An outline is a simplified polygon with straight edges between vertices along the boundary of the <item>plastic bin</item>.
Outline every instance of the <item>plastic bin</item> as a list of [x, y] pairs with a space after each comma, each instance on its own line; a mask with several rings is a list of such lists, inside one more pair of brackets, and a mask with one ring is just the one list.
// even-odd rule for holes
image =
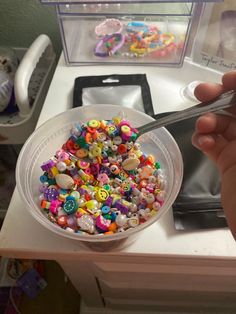
[[140, 1], [113, 1], [75, 0], [71, 1], [61, 0], [41, 0], [42, 3], [55, 5], [61, 34], [65, 59], [68, 65], [95, 64], [137, 64], [171, 66], [181, 66], [184, 58], [189, 37], [192, 29], [193, 21], [197, 22], [197, 11], [202, 10], [206, 1], [199, 0], [187, 1], [152, 1], [148, 0]]

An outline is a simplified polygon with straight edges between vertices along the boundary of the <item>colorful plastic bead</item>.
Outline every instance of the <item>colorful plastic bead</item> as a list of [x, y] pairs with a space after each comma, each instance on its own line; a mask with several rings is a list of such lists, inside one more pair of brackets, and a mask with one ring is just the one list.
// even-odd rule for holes
[[50, 221], [68, 231], [80, 234], [97, 234], [112, 235], [118, 232], [123, 232], [130, 228], [134, 228], [145, 222], [159, 211], [165, 200], [165, 193], [166, 179], [159, 163], [155, 161], [153, 156], [144, 154], [139, 143], [135, 142], [137, 135], [137, 130], [126, 120], [116, 117], [111, 120], [101, 120], [91, 119], [87, 123], [77, 124], [72, 128], [69, 138], [55, 154], [55, 155], [41, 166], [43, 173], [40, 177], [39, 199], [41, 207]]

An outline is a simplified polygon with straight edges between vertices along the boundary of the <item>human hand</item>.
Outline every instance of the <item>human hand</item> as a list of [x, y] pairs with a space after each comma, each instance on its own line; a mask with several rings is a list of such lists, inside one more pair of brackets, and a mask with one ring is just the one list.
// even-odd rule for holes
[[[236, 105], [235, 108], [228, 109], [227, 112], [231, 114], [231, 116], [227, 115], [208, 113], [197, 119], [195, 132], [192, 137], [192, 144], [199, 149], [210, 159], [216, 164], [221, 176], [221, 193], [222, 205], [224, 209], [228, 224], [235, 239], [236, 239], [236, 193], [235, 189], [236, 185]], [[212, 99], [229, 90], [236, 90], [236, 70], [222, 75], [222, 84], [218, 84], [200, 83], [195, 89], [195, 96], [201, 101], [207, 101]]]

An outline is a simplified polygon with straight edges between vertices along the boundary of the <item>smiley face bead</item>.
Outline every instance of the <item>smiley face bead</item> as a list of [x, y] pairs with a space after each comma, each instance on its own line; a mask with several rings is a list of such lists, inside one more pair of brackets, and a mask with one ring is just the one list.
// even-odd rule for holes
[[105, 202], [109, 196], [109, 192], [105, 189], [103, 188], [99, 188], [96, 193], [96, 198], [98, 202]]

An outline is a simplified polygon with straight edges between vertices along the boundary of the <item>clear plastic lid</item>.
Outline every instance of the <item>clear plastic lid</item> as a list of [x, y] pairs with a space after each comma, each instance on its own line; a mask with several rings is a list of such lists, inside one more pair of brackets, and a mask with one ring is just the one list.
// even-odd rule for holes
[[135, 0], [131, 1], [127, 0], [97, 0], [99, 1], [93, 0], [39, 0], [44, 4], [52, 4], [56, 5], [65, 4], [73, 4], [92, 3], [127, 3], [131, 4], [132, 2], [136, 3], [138, 2], [143, 3], [147, 2], [148, 3], [163, 3], [167, 4], [176, 3], [196, 3], [215, 2], [223, 2], [223, 0]]

